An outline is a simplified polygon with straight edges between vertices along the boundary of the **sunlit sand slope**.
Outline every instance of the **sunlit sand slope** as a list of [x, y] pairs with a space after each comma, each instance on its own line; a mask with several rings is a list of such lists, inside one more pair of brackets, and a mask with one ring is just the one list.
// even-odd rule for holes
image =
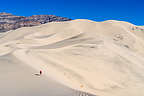
[[8, 32], [4, 34], [1, 34], [0, 45], [0, 56], [10, 54], [14, 56], [19, 60], [32, 67], [38, 70], [43, 70], [46, 76], [51, 77], [55, 79], [59, 82], [71, 88], [88, 92], [93, 93], [99, 96], [144, 96], [144, 91], [143, 93], [144, 85], [144, 26], [136, 26], [127, 22], [117, 21], [112, 20], [101, 22], [96, 22], [88, 20], [72, 20], [74, 21], [60, 22], [55, 22], [29, 28], [21, 28], [14, 31]]

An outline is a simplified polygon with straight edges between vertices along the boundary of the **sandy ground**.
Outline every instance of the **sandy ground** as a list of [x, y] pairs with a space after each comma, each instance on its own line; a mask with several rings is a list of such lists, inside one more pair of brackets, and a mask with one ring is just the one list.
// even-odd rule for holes
[[48, 78], [44, 75], [40, 76], [36, 76], [35, 74], [39, 74], [40, 73], [36, 70], [26, 65], [20, 61], [15, 59], [15, 57], [11, 55], [7, 55], [5, 56], [1, 56], [0, 59], [0, 86], [0, 96], [78, 96], [81, 94], [85, 94], [90, 96], [94, 96], [87, 93], [74, 90], [62, 85], [63, 84], [61, 84], [50, 78]]
[[52, 81], [51, 79], [44, 76], [35, 76], [34, 74], [39, 72], [25, 65], [19, 61], [14, 59], [16, 58], [15, 57], [6, 55], [8, 56], [6, 56], [0, 57], [0, 76], [0, 96], [49, 96], [67, 96], [71, 94], [74, 94], [74, 91], [61, 85], [61, 84], [56, 83], [53, 79]]
[[[110, 20], [102, 22], [96, 22], [88, 20], [72, 20], [74, 21], [62, 22], [54, 22], [42, 25], [29, 28], [21, 28], [1, 35], [0, 42], [0, 55], [2, 59], [4, 55], [4, 57], [11, 58], [7, 56], [8, 54], [13, 57], [15, 57], [12, 62], [16, 60], [17, 61], [21, 62], [21, 69], [24, 69], [25, 67], [26, 73], [24, 70], [18, 70], [23, 74], [25, 74], [26, 78], [29, 78], [29, 80], [13, 80], [16, 81], [21, 81], [20, 84], [21, 84], [26, 81], [32, 81], [37, 80], [31, 85], [40, 84], [37, 86], [45, 86], [46, 90], [50, 88], [45, 85], [54, 84], [53, 86], [59, 90], [67, 90], [67, 92], [61, 91], [57, 91], [66, 94], [71, 94], [72, 90], [66, 89], [70, 88], [74, 90], [78, 90], [91, 93], [100, 96], [144, 96], [144, 91], [143, 93], [144, 85], [144, 31], [143, 26], [136, 26], [127, 22]], [[43, 79], [35, 77], [31, 74], [37, 71], [31, 72], [32, 69], [39, 71], [39, 70], [43, 70], [45, 76], [41, 78]], [[23, 87], [18, 88], [13, 88], [13, 90], [17, 89], [31, 90], [31, 86]], [[53, 81], [49, 79], [50, 77], [61, 84], [53, 83], [48, 83]], [[37, 87], [34, 92], [38, 92], [38, 94], [42, 94], [38, 90], [42, 89]], [[7, 85], [6, 87], [9, 88], [6, 80], [3, 84]], [[11, 73], [19, 74], [18, 71], [14, 71]], [[8, 64], [7, 61], [1, 61], [0, 62], [5, 62], [2, 64]], [[18, 78], [19, 75], [16, 75], [15, 78]], [[11, 64], [19, 64], [15, 62]], [[21, 91], [16, 91], [25, 94]], [[20, 69], [20, 68], [15, 68], [16, 70]], [[36, 83], [38, 82], [44, 82], [42, 83]], [[65, 89], [64, 86], [68, 86]], [[45, 93], [43, 89], [42, 93]], [[58, 88], [61, 86], [63, 88]], [[52, 92], [51, 94], [56, 94]], [[3, 76], [5, 76], [3, 72]], [[31, 93], [35, 94], [31, 91]], [[59, 85], [62, 84], [63, 86]], [[4, 68], [7, 69], [7, 67]]]

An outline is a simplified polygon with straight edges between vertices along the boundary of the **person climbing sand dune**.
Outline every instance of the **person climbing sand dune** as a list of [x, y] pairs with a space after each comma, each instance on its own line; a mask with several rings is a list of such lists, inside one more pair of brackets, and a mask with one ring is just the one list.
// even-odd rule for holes
[[34, 75], [39, 76], [43, 75], [42, 74], [42, 70], [40, 70], [39, 73], [34, 74]]
[[40, 70], [40, 75], [42, 75], [42, 70]]

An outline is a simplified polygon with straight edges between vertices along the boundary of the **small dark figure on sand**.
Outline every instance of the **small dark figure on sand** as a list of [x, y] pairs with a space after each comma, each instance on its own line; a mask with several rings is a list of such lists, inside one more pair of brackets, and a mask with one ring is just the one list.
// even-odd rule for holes
[[42, 70], [40, 70], [39, 73], [33, 75], [40, 76], [42, 75]]
[[40, 70], [40, 75], [42, 75], [42, 70]]

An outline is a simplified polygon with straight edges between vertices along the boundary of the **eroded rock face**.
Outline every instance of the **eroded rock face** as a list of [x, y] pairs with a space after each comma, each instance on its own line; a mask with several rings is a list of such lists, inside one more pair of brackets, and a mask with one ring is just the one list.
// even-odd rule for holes
[[54, 22], [67, 21], [72, 20], [64, 17], [61, 17], [53, 15], [35, 15], [27, 17], [21, 16], [16, 16], [9, 13], [0, 13], [0, 32], [5, 32], [10, 30], [14, 30], [21, 27], [29, 27], [38, 25], [43, 24], [50, 22]]

